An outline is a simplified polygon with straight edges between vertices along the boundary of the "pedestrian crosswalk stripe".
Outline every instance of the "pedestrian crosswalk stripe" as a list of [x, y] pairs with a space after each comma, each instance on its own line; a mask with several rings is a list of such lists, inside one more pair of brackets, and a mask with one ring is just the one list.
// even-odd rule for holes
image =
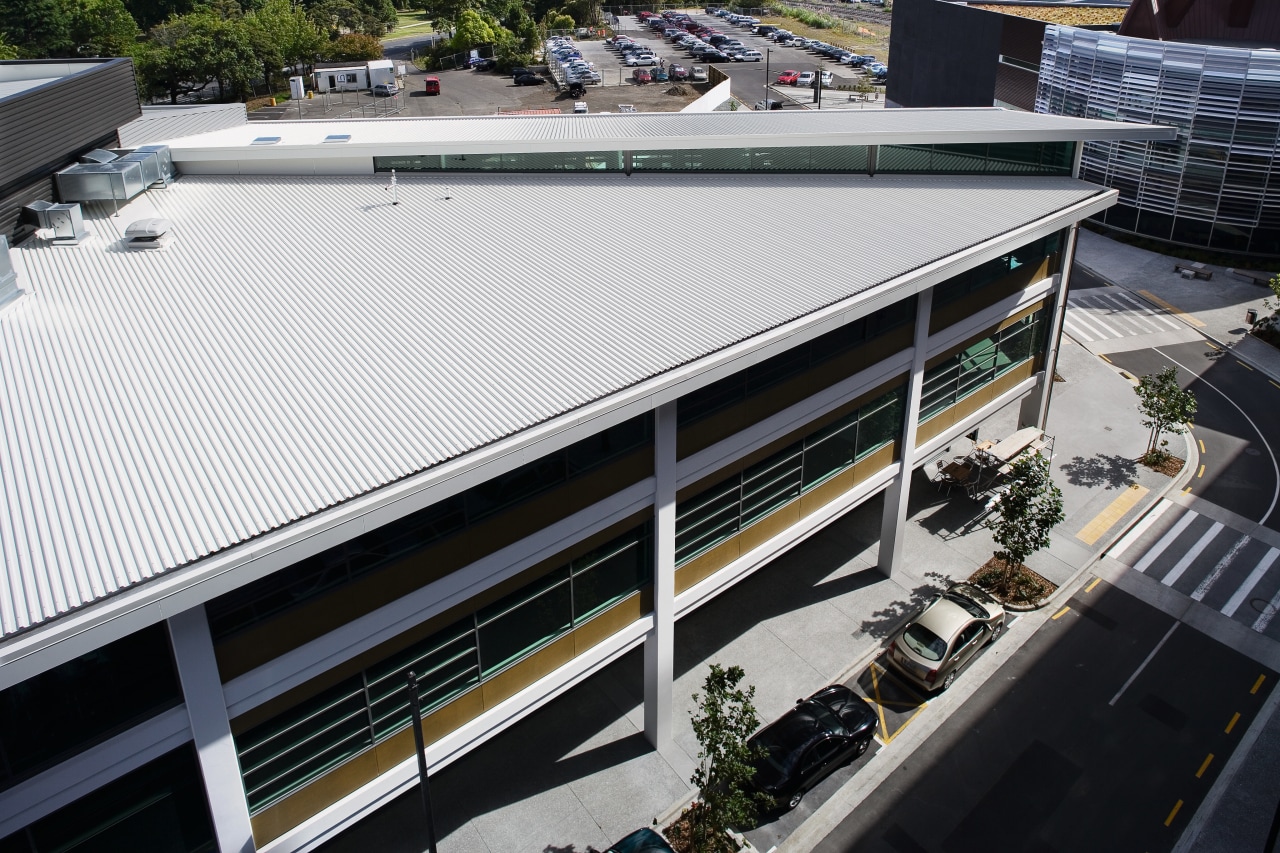
[[1162, 499], [1145, 517], [1130, 529], [1114, 547], [1112, 552], [1117, 559], [1160, 518], [1173, 504], [1166, 499]]
[[1260, 580], [1264, 577], [1273, 564], [1280, 555], [1280, 549], [1271, 548], [1260, 562], [1222, 608], [1222, 612], [1229, 617], [1233, 616], [1240, 605], [1251, 593]]
[[1208, 576], [1204, 578], [1191, 595], [1192, 600], [1201, 601], [1207, 594], [1213, 585], [1235, 558], [1240, 551], [1251, 541], [1250, 537], [1243, 534], [1218, 562]]
[[1200, 555], [1210, 543], [1225, 526], [1220, 522], [1214, 522], [1210, 529], [1204, 533], [1192, 548], [1188, 550], [1163, 580], [1164, 585], [1173, 586], [1186, 570]]
[[1179, 520], [1143, 557], [1133, 568], [1139, 572], [1144, 572], [1164, 551], [1192, 522], [1198, 515], [1188, 510]]
[[1280, 605], [1280, 590], [1278, 590], [1271, 600], [1268, 605], [1259, 616], [1252, 626], [1253, 630], [1260, 633], [1266, 630]]

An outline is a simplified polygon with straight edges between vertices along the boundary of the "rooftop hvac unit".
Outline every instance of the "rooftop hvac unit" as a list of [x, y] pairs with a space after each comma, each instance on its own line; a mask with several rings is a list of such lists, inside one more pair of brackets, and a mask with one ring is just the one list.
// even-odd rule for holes
[[17, 277], [9, 255], [8, 237], [0, 233], [0, 307], [18, 297], [21, 293], [16, 284]]
[[54, 204], [47, 201], [37, 200], [26, 207], [35, 212], [39, 225], [37, 236], [52, 240], [55, 245], [76, 245], [89, 234], [84, 225], [80, 204]]
[[117, 159], [117, 155], [109, 150], [99, 149], [93, 149], [79, 156], [79, 162], [83, 164], [95, 163], [99, 164], [112, 162]]
[[170, 241], [172, 234], [172, 221], [162, 218], [148, 218], [135, 221], [128, 226], [125, 231], [125, 247], [132, 250], [141, 249], [157, 249], [162, 248]]
[[142, 193], [147, 187], [144, 177], [142, 162], [117, 160], [106, 164], [77, 164], [56, 172], [56, 180], [59, 197], [66, 202], [98, 201], [102, 200], [127, 201]]

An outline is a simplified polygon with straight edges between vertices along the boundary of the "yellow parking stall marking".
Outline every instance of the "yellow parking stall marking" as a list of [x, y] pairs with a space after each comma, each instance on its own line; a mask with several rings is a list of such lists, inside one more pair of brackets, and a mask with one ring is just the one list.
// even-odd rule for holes
[[1230, 734], [1234, 727], [1239, 720], [1241, 716], [1239, 712], [1235, 712], [1229, 723], [1227, 725], [1224, 732]]
[[[882, 697], [880, 689], [880, 676], [887, 676], [896, 684], [906, 689], [904, 685], [885, 670], [873, 662], [868, 669], [871, 679], [873, 696], [869, 697], [875, 703], [880, 726], [882, 744], [889, 744], [927, 707], [928, 703], [922, 700], [918, 702], [887, 700]], [[884, 713], [885, 708], [893, 706], [908, 708], [915, 707], [916, 711], [912, 714], [891, 734]]]
[[1138, 293], [1150, 301], [1169, 312], [1179, 316], [1188, 323], [1198, 328], [1202, 328], [1206, 325], [1194, 316], [1161, 299], [1150, 292], [1146, 290], [1139, 290]]
[[1183, 804], [1183, 802], [1180, 798], [1175, 804], [1173, 808], [1164, 822], [1165, 827], [1170, 826]]
[[1084, 591], [1087, 593], [1091, 592], [1098, 584], [1102, 579], [1099, 577], [1095, 577], [1086, 587]]
[[1207, 452], [1205, 446], [1203, 439], [1198, 440], [1199, 444], [1200, 452], [1203, 454]]
[[1201, 778], [1210, 765], [1214, 758], [1214, 754], [1209, 753], [1195, 775], [1197, 778]]
[[1070, 606], [1064, 606], [1056, 613], [1051, 617], [1052, 620], [1056, 620], [1071, 610]]
[[1266, 680], [1265, 674], [1263, 674], [1258, 676], [1258, 677], [1250, 691], [1250, 695], [1255, 695]]
[[1150, 491], [1146, 488], [1132, 483], [1129, 488], [1124, 491], [1076, 534], [1077, 538], [1089, 545], [1093, 544], [1110, 529]]
[[1242, 361], [1237, 360], [1237, 364], [1251, 371], [1251, 372], [1255, 370], [1252, 367]]
[[1206, 466], [1202, 464], [1197, 474], [1197, 478], [1202, 478], [1205, 472]]

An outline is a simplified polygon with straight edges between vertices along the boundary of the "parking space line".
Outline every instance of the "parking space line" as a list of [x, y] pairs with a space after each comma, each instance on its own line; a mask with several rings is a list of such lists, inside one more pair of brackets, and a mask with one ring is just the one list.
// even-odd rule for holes
[[1114, 706], [1118, 700], [1154, 657], [1176, 629], [1180, 623], [1175, 621], [1171, 626], [1164, 636], [1139, 666], [1131, 675], [1109, 702], [1109, 706]]
[[1236, 724], [1239, 720], [1241, 716], [1240, 712], [1235, 712], [1226, 727], [1224, 733], [1230, 734]]
[[1209, 753], [1195, 775], [1196, 778], [1201, 778], [1210, 765], [1214, 758], [1214, 753]]
[[1265, 673], [1258, 676], [1258, 677], [1250, 691], [1251, 696], [1256, 694], [1266, 679]]
[[1169, 827], [1183, 805], [1183, 800], [1178, 799], [1173, 808], [1164, 822], [1164, 826]]
[[[868, 668], [872, 683], [873, 699], [881, 727], [883, 744], [888, 745], [929, 705], [921, 696], [919, 702], [886, 700], [880, 694], [880, 676], [886, 676], [896, 685], [911, 695], [918, 695], [885, 669], [873, 662]], [[885, 707], [898, 706], [905, 708], [915, 707], [916, 711], [901, 724], [894, 732], [890, 733], [885, 714]]]

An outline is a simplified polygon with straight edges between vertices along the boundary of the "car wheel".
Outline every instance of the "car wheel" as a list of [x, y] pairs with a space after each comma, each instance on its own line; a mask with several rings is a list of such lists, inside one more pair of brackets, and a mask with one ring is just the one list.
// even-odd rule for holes
[[991, 636], [989, 642], [993, 643], [998, 639], [1002, 632], [1004, 627], [1003, 621], [996, 624], [991, 630]]
[[866, 753], [872, 739], [868, 737], [858, 743], [855, 749], [855, 757], [859, 757]]
[[802, 801], [804, 794], [803, 790], [793, 793], [787, 803], [787, 810], [794, 810]]
[[958, 674], [958, 670], [954, 669], [946, 676], [941, 689], [945, 691], [950, 688], [956, 679]]

